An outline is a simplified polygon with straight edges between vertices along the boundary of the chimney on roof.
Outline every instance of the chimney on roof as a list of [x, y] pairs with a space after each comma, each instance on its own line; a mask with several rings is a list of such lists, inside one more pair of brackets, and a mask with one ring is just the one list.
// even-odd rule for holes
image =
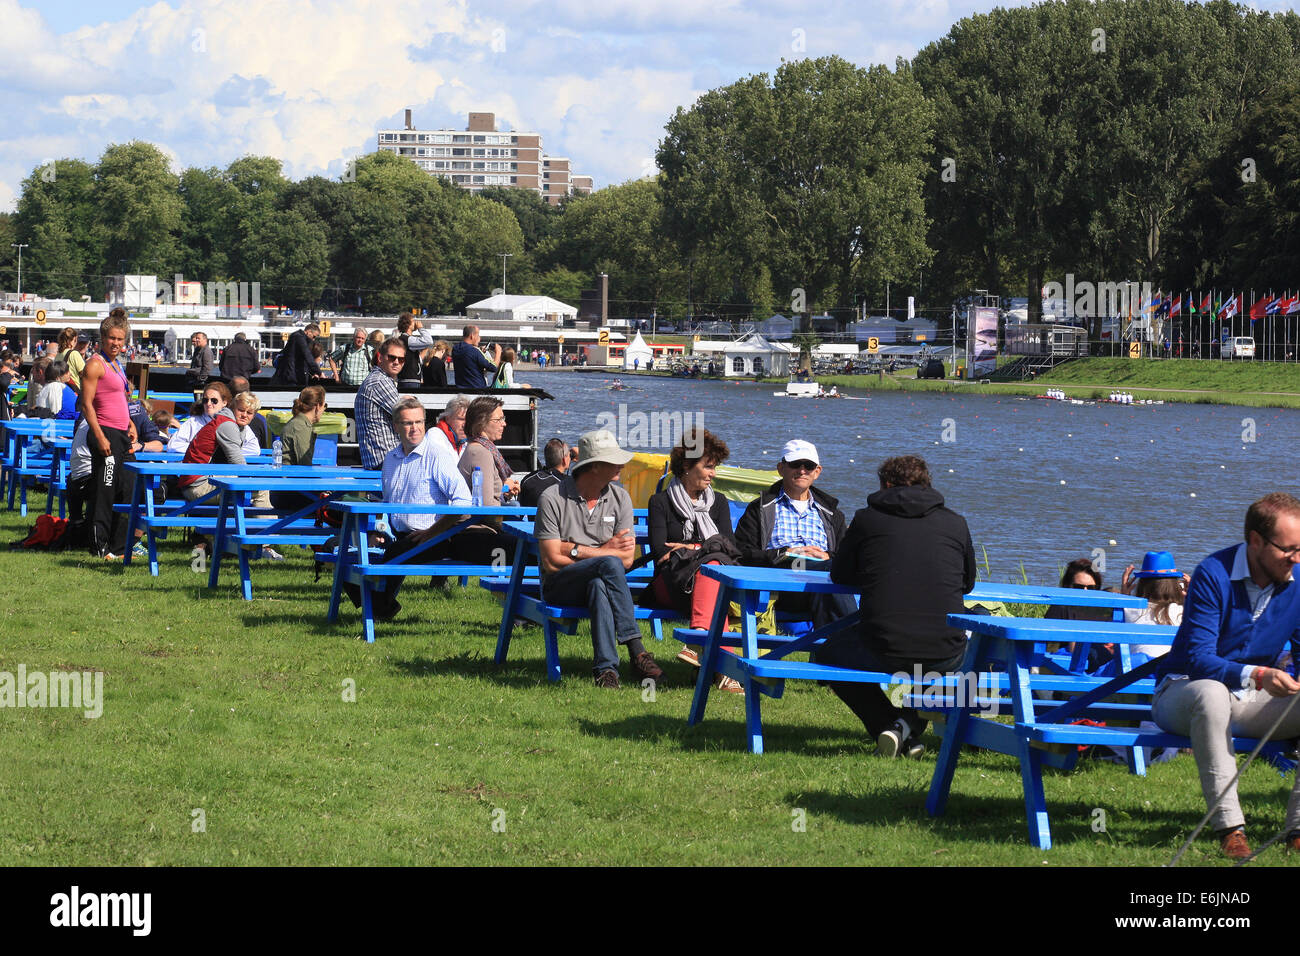
[[405, 126], [406, 130], [413, 130], [412, 119], [412, 110], [408, 107], [405, 111]]

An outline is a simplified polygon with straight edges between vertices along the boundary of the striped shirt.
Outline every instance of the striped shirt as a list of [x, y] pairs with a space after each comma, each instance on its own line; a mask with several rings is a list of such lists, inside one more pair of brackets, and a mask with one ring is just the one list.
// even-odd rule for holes
[[782, 489], [775, 502], [775, 519], [771, 537], [767, 545], [769, 549], [789, 548], [793, 546], [810, 545], [827, 551], [828, 539], [815, 499], [811, 496], [802, 504], [806, 505], [801, 512]]
[[358, 388], [354, 405], [354, 413], [363, 468], [375, 471], [381, 467], [387, 454], [399, 444], [391, 422], [391, 416], [399, 400], [399, 395], [395, 381], [380, 368], [374, 368]]

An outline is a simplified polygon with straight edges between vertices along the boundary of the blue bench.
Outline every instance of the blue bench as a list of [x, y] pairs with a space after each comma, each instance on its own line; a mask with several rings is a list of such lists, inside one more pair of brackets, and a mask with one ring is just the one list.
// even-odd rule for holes
[[[343, 514], [343, 522], [337, 532], [339, 545], [335, 554], [316, 554], [316, 561], [334, 564], [334, 577], [327, 620], [337, 621], [345, 584], [354, 584], [360, 589], [363, 635], [368, 644], [375, 641], [373, 596], [376, 585], [392, 578], [418, 576], [467, 578], [502, 575], [505, 565], [479, 565], [449, 559], [418, 561], [419, 556], [438, 544], [465, 530], [482, 517], [527, 517], [536, 513], [534, 508], [508, 507], [398, 504], [379, 502], [334, 501], [329, 504], [330, 509]], [[460, 522], [388, 562], [382, 561], [382, 552], [369, 546], [370, 535], [377, 531], [378, 521], [391, 513], [467, 516]]]
[[[543, 629], [545, 668], [548, 679], [558, 681], [561, 675], [558, 648], [558, 633], [575, 634], [578, 623], [591, 617], [587, 606], [569, 606], [547, 603], [541, 595], [540, 582], [532, 577], [539, 562], [539, 550], [531, 522], [507, 521], [503, 527], [519, 541], [509, 576], [482, 580], [479, 585], [492, 592], [502, 595], [503, 610], [494, 659], [496, 664], [503, 665], [507, 659], [516, 620], [523, 619], [539, 625]], [[663, 622], [678, 619], [682, 616], [673, 609], [636, 606], [636, 619], [650, 622], [653, 636], [658, 640], [663, 640]], [[653, 576], [653, 569], [647, 565], [628, 572], [628, 584], [634, 595], [648, 585]], [[643, 509], [634, 510], [634, 530], [639, 544], [646, 548], [648, 531], [644, 523], [647, 512]]]

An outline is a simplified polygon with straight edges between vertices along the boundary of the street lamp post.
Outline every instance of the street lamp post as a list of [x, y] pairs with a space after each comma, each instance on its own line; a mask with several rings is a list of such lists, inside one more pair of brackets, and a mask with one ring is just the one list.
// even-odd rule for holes
[[18, 249], [18, 269], [17, 292], [19, 300], [21, 302], [22, 288], [22, 250], [29, 247], [29, 244], [23, 244], [13, 243], [10, 245]]
[[504, 296], [506, 289], [506, 260], [514, 255], [507, 253], [505, 254], [498, 254], [498, 256], [502, 258], [502, 293]]

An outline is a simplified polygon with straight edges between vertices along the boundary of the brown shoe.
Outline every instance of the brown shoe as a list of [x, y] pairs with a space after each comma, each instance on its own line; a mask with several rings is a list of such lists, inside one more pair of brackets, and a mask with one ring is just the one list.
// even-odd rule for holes
[[638, 681], [645, 679], [653, 680], [657, 684], [663, 683], [664, 671], [658, 666], [653, 657], [647, 650], [636, 655], [632, 662], [633, 674]]
[[676, 654], [677, 659], [691, 666], [698, 668], [700, 664], [697, 651], [691, 647], [687, 646]]
[[1227, 857], [1234, 860], [1240, 860], [1250, 857], [1252, 852], [1244, 833], [1244, 828], [1238, 827], [1223, 835], [1221, 842], [1222, 853]]
[[714, 679], [714, 686], [722, 690], [735, 694], [744, 695], [745, 693], [744, 687], [739, 681], [717, 672]]
[[594, 678], [595, 686], [600, 688], [617, 690], [620, 689], [620, 685], [617, 671], [612, 669], [604, 669]]

